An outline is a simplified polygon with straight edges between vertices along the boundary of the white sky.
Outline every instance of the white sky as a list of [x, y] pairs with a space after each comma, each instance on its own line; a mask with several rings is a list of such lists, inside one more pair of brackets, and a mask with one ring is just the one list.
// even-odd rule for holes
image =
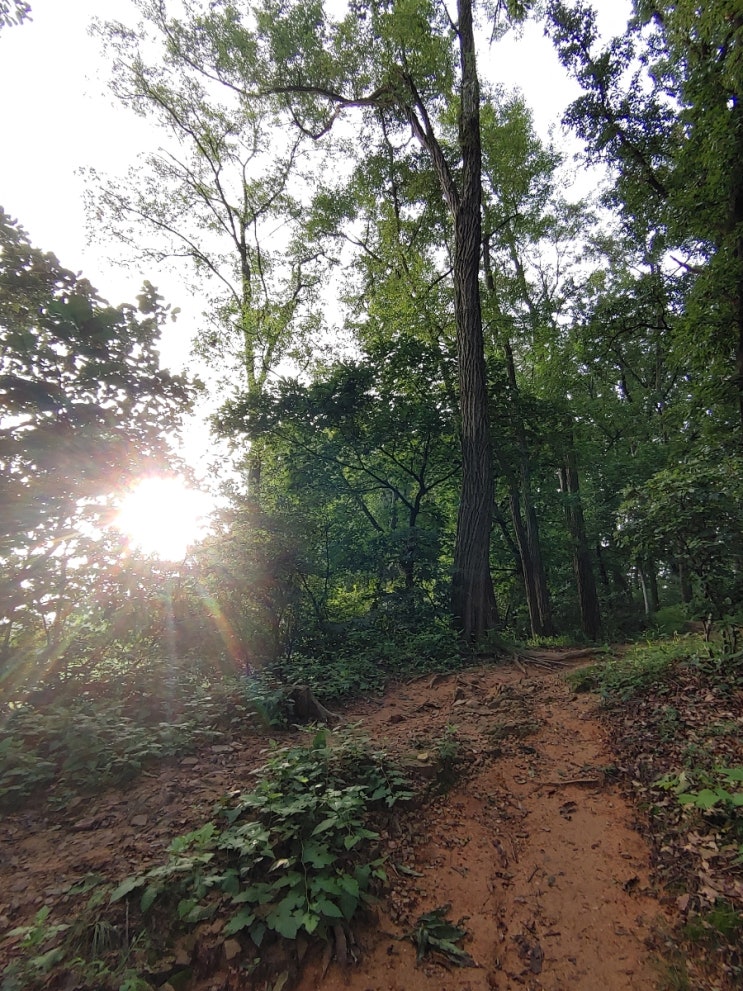
[[[32, 22], [0, 31], [0, 107], [5, 148], [0, 156], [0, 204], [27, 229], [33, 245], [56, 254], [64, 266], [83, 273], [110, 303], [133, 302], [145, 277], [162, 289], [163, 279], [149, 270], [138, 273], [111, 266], [98, 248], [88, 245], [83, 206], [83, 178], [75, 170], [90, 165], [104, 173], [124, 173], [140, 152], [157, 147], [158, 137], [145, 121], [121, 107], [107, 91], [107, 67], [99, 51], [99, 42], [87, 33], [94, 16], [132, 19], [132, 4], [125, 0], [32, 0]], [[168, 285], [167, 300], [177, 306], [178, 285]], [[180, 349], [176, 345], [167, 356], [175, 364]]]
[[[26, 228], [35, 246], [55, 253], [64, 266], [83, 273], [109, 302], [133, 301], [145, 277], [156, 284], [167, 301], [183, 309], [185, 318], [170, 331], [163, 345], [163, 362], [177, 368], [187, 361], [189, 337], [198, 318], [199, 306], [173, 277], [153, 271], [151, 266], [140, 274], [108, 264], [101, 249], [87, 243], [83, 205], [83, 179], [75, 171], [82, 166], [92, 166], [102, 173], [124, 174], [139, 152], [156, 149], [160, 140], [144, 121], [124, 109], [107, 91], [108, 69], [100, 53], [98, 41], [87, 33], [93, 17], [134, 22], [137, 14], [130, 0], [31, 0], [33, 21], [0, 31], [0, 109], [4, 147], [0, 152], [0, 204]], [[530, 23], [520, 39], [508, 39], [483, 53], [480, 63], [481, 76], [521, 89], [532, 108], [538, 131], [545, 137], [550, 127], [558, 127], [564, 109], [577, 94], [576, 86], [566, 78], [550, 42], [544, 37], [541, 28]], [[605, 34], [621, 33], [626, 23], [631, 0], [596, 0]]]

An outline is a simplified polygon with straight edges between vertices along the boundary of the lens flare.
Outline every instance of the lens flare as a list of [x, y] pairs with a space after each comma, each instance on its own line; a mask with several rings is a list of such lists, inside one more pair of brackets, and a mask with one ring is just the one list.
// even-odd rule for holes
[[131, 546], [146, 554], [152, 555], [162, 560], [178, 561], [184, 558], [189, 548], [203, 536], [206, 530], [208, 516], [213, 508], [212, 498], [205, 493], [189, 488], [180, 478], [152, 476], [141, 480], [125, 498], [114, 524], [129, 540]]

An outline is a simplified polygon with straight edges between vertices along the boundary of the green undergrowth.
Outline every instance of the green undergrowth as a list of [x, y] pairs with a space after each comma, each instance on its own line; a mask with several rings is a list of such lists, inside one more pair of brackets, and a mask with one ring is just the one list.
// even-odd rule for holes
[[691, 635], [635, 645], [620, 657], [570, 674], [572, 686], [598, 692], [605, 705], [604, 718], [619, 775], [635, 800], [653, 852], [654, 880], [666, 901], [677, 909], [676, 922], [663, 942], [664, 968], [663, 988], [699, 988], [735, 991], [743, 985], [743, 957], [739, 948], [743, 922], [743, 757], [740, 701], [743, 696], [743, 654], [729, 650], [730, 639], [721, 634], [712, 643]]
[[11, 810], [42, 796], [64, 804], [69, 795], [128, 783], [152, 763], [194, 752], [207, 743], [238, 736], [248, 730], [263, 732], [286, 728], [295, 721], [290, 698], [292, 686], [305, 684], [323, 704], [331, 706], [353, 697], [381, 693], [389, 682], [408, 679], [421, 674], [457, 670], [464, 662], [455, 632], [440, 623], [425, 632], [383, 628], [346, 630], [339, 644], [317, 642], [314, 653], [297, 652], [267, 671], [244, 677], [189, 677], [157, 668], [118, 678], [110, 675], [78, 686], [74, 680], [41, 687], [0, 706], [0, 810]]
[[[260, 965], [262, 952], [278, 940], [293, 941], [300, 935], [328, 940], [374, 900], [374, 891], [387, 880], [374, 820], [413, 795], [402, 770], [383, 753], [351, 737], [331, 740], [320, 731], [310, 745], [276, 750], [258, 773], [254, 788], [223, 799], [208, 822], [171, 842], [164, 861], [107, 889], [104, 905], [98, 888], [91, 911], [80, 911], [75, 928], [64, 922], [51, 928], [43, 916], [24, 934], [19, 954], [0, 984], [3, 991], [41, 987], [51, 967], [64, 966], [75, 975], [77, 988], [121, 988], [124, 972], [131, 988], [148, 988], [188, 980], [197, 975], [198, 961], [229, 939], [239, 944], [239, 961], [248, 974]], [[177, 959], [170, 951], [180, 940], [181, 954]], [[187, 963], [182, 957], [184, 945], [190, 948]], [[85, 977], [95, 971], [97, 984]]]
[[6, 706], [0, 715], [0, 810], [11, 810], [41, 795], [63, 804], [69, 795], [128, 783], [152, 763], [194, 752], [206, 744], [227, 737], [232, 738], [250, 728], [276, 727], [286, 721], [287, 711], [282, 705], [283, 691], [267, 679], [232, 679], [215, 684], [185, 683], [171, 687], [169, 694], [149, 694], [141, 687], [115, 697], [89, 693], [79, 695], [55, 693], [51, 702], [41, 701], [33, 694], [26, 700]]
[[290, 660], [276, 667], [282, 679], [308, 685], [329, 705], [362, 695], [382, 693], [389, 682], [408, 680], [422, 674], [454, 671], [462, 667], [463, 662], [461, 641], [448, 624], [432, 622], [430, 629], [423, 631], [406, 629], [405, 625], [346, 630], [337, 643], [307, 644], [300, 650], [293, 653]]
[[624, 654], [571, 672], [566, 678], [575, 691], [593, 691], [598, 693], [604, 703], [609, 706], [622, 704], [664, 682], [670, 675], [674, 667], [680, 663], [695, 663], [704, 652], [704, 646], [700, 637], [685, 637], [666, 640], [649, 641], [632, 645]]
[[422, 915], [418, 919], [415, 927], [408, 936], [416, 946], [418, 964], [422, 963], [429, 954], [436, 953], [445, 958], [452, 964], [462, 967], [472, 967], [476, 966], [472, 957], [457, 944], [466, 938], [468, 932], [463, 927], [461, 921], [455, 925], [446, 917], [451, 906], [447, 904]]

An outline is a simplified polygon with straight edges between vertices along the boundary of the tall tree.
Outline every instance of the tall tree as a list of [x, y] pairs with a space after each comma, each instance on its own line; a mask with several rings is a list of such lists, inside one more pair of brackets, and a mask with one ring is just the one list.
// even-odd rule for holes
[[[138, 0], [137, 6], [145, 19], [135, 31], [116, 21], [97, 25], [113, 67], [112, 89], [122, 103], [160, 126], [166, 147], [148, 155], [122, 180], [101, 178], [90, 170], [89, 212], [92, 230], [121, 241], [130, 260], [190, 262], [190, 276], [209, 299], [205, 326], [196, 340], [197, 355], [220, 373], [221, 388], [258, 397], [272, 371], [290, 353], [297, 353], [301, 336], [315, 327], [308, 304], [317, 281], [312, 258], [295, 239], [299, 206], [290, 188], [301, 159], [301, 134], [288, 141], [272, 124], [269, 113], [257, 103], [237, 105], [233, 94], [224, 87], [209, 86], [192, 64], [191, 54], [174, 42], [164, 3]], [[260, 443], [255, 442], [245, 458], [250, 499], [259, 502], [261, 470]]]
[[484, 107], [484, 194], [483, 265], [486, 293], [483, 301], [487, 335], [499, 361], [505, 361], [508, 401], [505, 412], [511, 443], [506, 446], [501, 440], [498, 462], [501, 473], [508, 481], [508, 499], [533, 636], [554, 634], [548, 585], [533, 484], [534, 458], [529, 434], [542, 428], [526, 421], [535, 414], [522, 387], [518, 356], [527, 367], [535, 365], [540, 341], [553, 333], [554, 307], [545, 290], [535, 290], [530, 277], [537, 274], [540, 250], [559, 227], [557, 213], [562, 209], [554, 190], [554, 177], [560, 157], [542, 145], [533, 130], [530, 115], [521, 98], [500, 99], [495, 94]]
[[743, 38], [743, 19], [736, 6], [722, 0], [701, 5], [685, 0], [675, 3], [635, 1], [635, 17], [626, 35], [600, 47], [594, 11], [586, 4], [551, 3], [551, 30], [562, 60], [582, 85], [585, 94], [571, 106], [566, 118], [584, 139], [591, 157], [611, 164], [617, 181], [607, 200], [622, 211], [626, 225], [645, 246], [648, 260], [685, 284], [684, 317], [678, 323], [692, 368], [705, 372], [713, 362], [726, 386], [719, 389], [716, 404], [735, 418], [730, 425], [743, 437], [743, 84], [740, 55]]
[[[455, 621], [467, 638], [477, 638], [497, 623], [497, 611], [490, 574], [489, 553], [492, 516], [493, 478], [479, 284], [481, 237], [481, 166], [480, 99], [472, 0], [458, 0], [454, 17], [442, 6], [426, 0], [408, 0], [392, 4], [375, 0], [358, 3], [340, 20], [328, 16], [320, 0], [309, 3], [278, 3], [268, 0], [242, 19], [238, 9], [230, 4], [194, 21], [188, 30], [182, 25], [177, 34], [177, 44], [213, 78], [230, 86], [246, 101], [265, 100], [304, 133], [320, 139], [346, 111], [359, 110], [368, 123], [378, 125], [380, 115], [395, 125], [406, 124], [429, 158], [451, 218], [454, 236], [453, 278], [455, 298], [462, 463], [462, 482], [454, 556], [452, 604]], [[436, 120], [446, 103], [455, 100], [458, 112], [457, 145], [448, 148]]]
[[6, 661], [18, 628], [44, 626], [49, 647], [58, 645], [68, 610], [80, 595], [80, 571], [106, 549], [95, 534], [111, 516], [111, 499], [141, 472], [167, 464], [172, 457], [168, 441], [191, 397], [187, 381], [160, 368], [156, 347], [163, 322], [170, 316], [153, 287], [146, 283], [137, 308], [126, 305], [113, 308], [100, 299], [87, 281], [60, 266], [56, 258], [32, 247], [23, 229], [0, 209], [0, 418], [0, 583], [3, 591], [0, 618]]

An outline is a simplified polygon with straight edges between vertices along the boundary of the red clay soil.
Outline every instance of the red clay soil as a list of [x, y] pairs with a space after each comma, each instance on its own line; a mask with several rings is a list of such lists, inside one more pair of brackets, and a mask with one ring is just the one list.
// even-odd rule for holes
[[[659, 975], [652, 947], [664, 914], [649, 881], [649, 851], [633, 824], [635, 813], [605, 771], [612, 762], [592, 697], [573, 693], [560, 673], [530, 667], [528, 671], [510, 666], [471, 668], [459, 675], [429, 677], [391, 689], [383, 699], [362, 701], [343, 712], [343, 723], [383, 748], [406, 759], [414, 779], [431, 782], [430, 798], [390, 817], [385, 835], [390, 885], [375, 917], [355, 926], [346, 964], [311, 948], [293, 985], [299, 991], [493, 991], [646, 991], [657, 986]], [[248, 787], [250, 770], [264, 761], [265, 738], [246, 739], [205, 752], [135, 783], [127, 792], [110, 792], [53, 814], [35, 810], [7, 817], [0, 827], [0, 927], [26, 924], [43, 903], [54, 906], [48, 922], [62, 922], [75, 906], [67, 890], [74, 881], [95, 871], [114, 882], [161, 862], [168, 841], [209, 819], [215, 801], [226, 791]], [[447, 917], [468, 931], [464, 946], [476, 965], [460, 969], [444, 957], [428, 956], [419, 964], [410, 934], [420, 914], [449, 904]], [[215, 956], [213, 971], [195, 986], [200, 991], [248, 987], [244, 973], [222, 953]], [[12, 941], [0, 947], [0, 971], [14, 951]]]
[[[347, 713], [360, 721], [360, 729], [387, 747], [405, 749], [422, 758], [453, 725], [465, 779], [401, 823], [392, 838], [392, 862], [423, 876], [399, 876], [375, 926], [358, 935], [361, 958], [357, 967], [332, 967], [322, 981], [318, 965], [306, 972], [299, 991], [322, 987], [328, 991], [390, 991], [507, 989], [594, 991], [624, 991], [653, 988], [658, 977], [650, 949], [661, 911], [648, 880], [649, 852], [633, 825], [634, 812], [603, 771], [611, 762], [596, 715], [596, 700], [573, 694], [559, 674], [525, 676], [515, 669], [474, 669], [432, 687], [430, 678], [390, 693], [379, 708]], [[464, 969], [436, 960], [417, 965], [413, 942], [399, 942], [400, 934], [411, 930], [418, 915], [449, 903], [448, 919], [463, 921], [470, 936], [464, 945], [478, 966]]]

